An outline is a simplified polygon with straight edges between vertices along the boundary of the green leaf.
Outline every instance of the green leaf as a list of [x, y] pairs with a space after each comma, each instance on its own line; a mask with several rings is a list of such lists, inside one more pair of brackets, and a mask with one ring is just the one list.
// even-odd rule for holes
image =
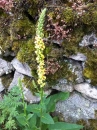
[[5, 117], [4, 115], [0, 115], [0, 124], [4, 123]]
[[51, 99], [55, 100], [53, 101], [55, 102], [60, 101], [61, 99], [61, 101], [65, 100], [69, 98], [69, 92], [60, 92], [56, 94], [51, 96]]
[[46, 113], [46, 105], [43, 101], [43, 103], [40, 103], [39, 105], [43, 112]]
[[24, 114], [21, 114], [16, 117], [16, 118], [19, 123], [23, 126], [27, 125], [27, 120]]
[[37, 117], [36, 114], [34, 114], [29, 121], [29, 126], [32, 128], [36, 126], [36, 121]]
[[54, 122], [58, 122], [58, 117], [54, 116], [53, 118]]
[[41, 120], [44, 124], [54, 124], [54, 121], [52, 117], [47, 113], [43, 113]]
[[62, 122], [55, 122], [55, 124], [52, 124], [48, 126], [49, 130], [79, 130], [83, 128], [83, 126], [75, 124], [73, 124]]
[[38, 114], [41, 112], [41, 109], [39, 104], [31, 104], [27, 106], [27, 110], [28, 112], [32, 112]]
[[[48, 98], [45, 101], [46, 104], [47, 104], [47, 112], [53, 112], [55, 109], [56, 102], [60, 101], [60, 100], [66, 100], [69, 97], [69, 93], [68, 92], [61, 92], [57, 94], [53, 95]], [[48, 103], [48, 104], [47, 103]]]
[[9, 116], [7, 121], [5, 125], [5, 129], [10, 129], [8, 130], [15, 129], [16, 129], [16, 126], [14, 118], [13, 120], [12, 117]]
[[29, 128], [24, 128], [21, 130], [32, 130]]
[[47, 112], [54, 112], [55, 110], [56, 102], [49, 101], [52, 103], [50, 105], [50, 102], [48, 106], [47, 104]]
[[[32, 128], [32, 130], [41, 130], [35, 126], [35, 127]], [[30, 128], [30, 130], [31, 130], [31, 129]]]
[[34, 115], [32, 114], [28, 114], [27, 116], [27, 120], [32, 119], [30, 118]]
[[48, 130], [47, 127], [48, 129], [48, 124], [42, 124], [42, 130]]
[[41, 97], [41, 94], [39, 93], [35, 93], [35, 94], [37, 97]]

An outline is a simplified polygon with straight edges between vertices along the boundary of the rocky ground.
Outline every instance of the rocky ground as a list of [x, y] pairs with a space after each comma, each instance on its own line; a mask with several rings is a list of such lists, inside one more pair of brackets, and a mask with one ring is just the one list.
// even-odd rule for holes
[[31, 103], [39, 102], [40, 99], [34, 96], [35, 89], [31, 83], [33, 79], [37, 79], [37, 75], [36, 73], [37, 67], [35, 51], [34, 37], [35, 37], [37, 21], [39, 17], [39, 14], [43, 8], [47, 8], [47, 12], [44, 27], [44, 37], [45, 49], [44, 53], [45, 57], [46, 77], [46, 86], [44, 90], [48, 95], [56, 91], [70, 92], [70, 97], [66, 101], [58, 102], [56, 106], [56, 113], [60, 118], [60, 120], [64, 120], [68, 122], [79, 122], [84, 124], [84, 120], [86, 121], [85, 124], [93, 126], [88, 130], [96, 130], [97, 123], [96, 120], [97, 116], [96, 112], [97, 100], [97, 42], [97, 0], [41, 0], [16, 0], [10, 0], [10, 3], [6, 0], [1, 0], [0, 9], [0, 100], [2, 100], [4, 94], [8, 91], [18, 83], [18, 79], [21, 78], [23, 82], [24, 92], [25, 96], [25, 100]]
[[[64, 57], [63, 60], [66, 64], [68, 61], [68, 70], [69, 68], [72, 72], [72, 73], [76, 75], [75, 82], [71, 82], [67, 79], [63, 77], [64, 78], [59, 78], [56, 83], [56, 84], [50, 86], [49, 89], [45, 90], [45, 91], [48, 95], [54, 90], [56, 90], [66, 92], [70, 92], [70, 97], [66, 101], [58, 102], [56, 106], [56, 111], [57, 115], [60, 115], [60, 112], [63, 119], [63, 120], [71, 122], [76, 122], [80, 120], [84, 120], [87, 121], [90, 119], [96, 119], [95, 112], [97, 109], [97, 87], [92, 85], [91, 83], [91, 79], [88, 79], [83, 76], [83, 71], [85, 67], [85, 63], [87, 62], [87, 56], [82, 53], [80, 53], [78, 52], [75, 56], [75, 54], [68, 57]], [[22, 81], [25, 75], [32, 79], [33, 79], [33, 77], [31, 73], [31, 69], [27, 63], [21, 63], [15, 56], [10, 62], [5, 60], [3, 55], [1, 55], [0, 62], [0, 100], [2, 100], [4, 91], [6, 90], [10, 91], [10, 89], [16, 85], [17, 85], [19, 77]], [[26, 86], [23, 82], [24, 90], [25, 100], [31, 103], [39, 102], [40, 99], [38, 97], [34, 96], [30, 90], [31, 89], [26, 88]], [[87, 46], [91, 44], [96, 44], [97, 37], [96, 39], [95, 34], [89, 34], [91, 35], [84, 36], [82, 40], [79, 44], [79, 47], [81, 44], [81, 46], [85, 44]], [[11, 55], [11, 52], [5, 52], [6, 58], [10, 55]], [[4, 82], [8, 82], [8, 80], [10, 80], [9, 85], [7, 84], [8, 86], [5, 85]], [[89, 40], [89, 36], [92, 40], [90, 42]], [[8, 79], [5, 78], [9, 75]]]

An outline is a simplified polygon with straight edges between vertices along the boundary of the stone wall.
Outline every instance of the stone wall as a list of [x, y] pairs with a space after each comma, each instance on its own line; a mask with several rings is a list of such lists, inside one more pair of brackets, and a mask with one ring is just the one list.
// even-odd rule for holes
[[13, 7], [9, 10], [0, 9], [0, 90], [1, 96], [6, 89], [8, 91], [18, 83], [18, 78], [22, 78], [24, 88], [25, 100], [32, 103], [35, 102], [39, 102], [40, 99], [34, 96], [34, 92], [36, 92], [36, 90], [31, 82], [33, 79], [37, 81], [37, 64], [35, 58], [36, 58], [34, 44], [35, 31], [37, 23], [38, 18], [42, 8], [47, 7], [47, 16], [45, 20], [44, 29], [44, 40], [46, 48], [44, 52], [45, 58], [46, 75], [47, 79], [46, 82], [46, 86], [44, 90], [48, 95], [54, 90], [63, 91], [70, 91], [70, 97], [67, 101], [59, 102], [56, 107], [56, 111], [57, 115], [62, 114], [63, 120], [71, 122], [76, 122], [80, 120], [84, 120], [88, 122], [90, 119], [95, 121], [96, 117], [95, 114], [97, 103], [97, 66], [97, 33], [96, 29], [97, 25], [97, 1], [81, 0], [75, 0], [75, 2], [72, 0], [68, 1], [60, 0], [52, 0], [50, 1], [46, 0], [40, 1], [42, 0], [30, 0], [18, 1], [18, 0], [13, 2]]

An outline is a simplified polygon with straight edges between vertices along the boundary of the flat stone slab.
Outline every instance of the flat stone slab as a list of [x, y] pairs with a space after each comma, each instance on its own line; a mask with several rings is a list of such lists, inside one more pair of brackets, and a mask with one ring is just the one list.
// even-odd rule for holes
[[74, 89], [73, 85], [71, 84], [73, 83], [69, 84], [68, 83], [66, 79], [61, 79], [58, 81], [59, 82], [55, 84], [57, 85], [52, 86], [52, 88], [58, 90], [58, 91], [67, 92], [72, 92]]
[[0, 92], [2, 92], [5, 88], [3, 84], [2, 85], [2, 81], [0, 77]]
[[74, 84], [74, 89], [79, 92], [91, 98], [96, 99], [97, 99], [97, 87], [92, 86], [88, 83], [83, 83], [75, 85]]
[[[29, 89], [25, 87], [24, 83], [23, 86], [23, 91], [26, 102], [27, 101], [31, 103], [39, 102], [40, 99], [35, 96], [33, 96], [33, 95]], [[8, 91], [9, 91], [18, 84], [19, 77], [21, 80], [24, 78], [24, 75], [16, 71], [15, 72], [14, 77], [8, 89]]]
[[[27, 102], [32, 103], [38, 103], [40, 101], [40, 97], [38, 97], [32, 94], [32, 93], [28, 88], [24, 87], [23, 88], [24, 92], [22, 93], [24, 93], [24, 97]], [[47, 95], [47, 96], [51, 94], [50, 93], [53, 91], [50, 89], [43, 92]]]
[[[30, 103], [38, 103], [40, 101], [40, 97], [38, 97], [32, 94], [32, 93], [28, 88], [24, 87], [23, 86], [23, 91], [25, 100]], [[50, 89], [48, 90], [47, 90], [44, 92], [47, 96], [51, 94], [50, 93], [53, 91]]]
[[91, 119], [96, 119], [95, 114], [95, 110], [97, 110], [97, 102], [95, 102], [95, 103], [83, 97], [80, 93], [76, 92], [73, 92], [69, 98], [67, 100], [63, 101], [59, 101], [56, 105], [56, 112], [58, 115], [61, 114], [64, 120], [68, 122], [72, 122], [77, 123], [75, 122], [81, 119], [88, 121], [86, 120]]
[[77, 53], [76, 55], [72, 55], [68, 57], [70, 58], [77, 61], [84, 61], [82, 62], [86, 61], [87, 57], [83, 54], [81, 53]]
[[18, 83], [19, 78], [22, 80], [24, 78], [23, 74], [19, 73], [20, 72], [15, 71], [13, 80], [12, 81], [8, 89], [9, 92], [13, 87], [17, 85]]
[[[23, 90], [24, 96], [26, 101], [30, 103], [36, 103], [40, 101], [40, 98], [36, 96], [33, 95], [29, 88], [26, 88], [24, 83], [22, 83]], [[8, 89], [9, 92], [13, 87], [17, 86], [19, 78], [22, 80], [24, 77], [24, 75], [16, 71], [15, 72], [14, 77]], [[46, 90], [45, 93], [47, 96], [53, 91], [50, 89], [48, 90]]]
[[14, 58], [11, 63], [16, 70], [18, 72], [22, 74], [27, 75], [27, 76], [32, 77], [31, 70], [27, 63], [21, 63], [18, 59]]
[[97, 38], [95, 34], [93, 33], [89, 35], [85, 35], [82, 40], [79, 44], [79, 46], [86, 47], [84, 46], [94, 45], [92, 46], [97, 46]]
[[84, 81], [84, 79], [82, 73], [83, 73], [83, 69], [82, 64], [77, 61], [70, 59], [69, 60], [69, 68], [72, 72], [73, 73], [76, 75], [76, 78], [74, 82], [79, 83], [85, 82]]
[[1, 58], [0, 59], [0, 76], [4, 75], [5, 74], [11, 73], [14, 69], [13, 65], [9, 62], [6, 61]]
[[24, 95], [24, 97], [27, 102], [32, 103], [38, 103], [40, 100], [40, 98], [36, 96], [34, 96], [30, 90], [28, 88], [24, 87], [23, 88], [24, 93], [23, 91]]

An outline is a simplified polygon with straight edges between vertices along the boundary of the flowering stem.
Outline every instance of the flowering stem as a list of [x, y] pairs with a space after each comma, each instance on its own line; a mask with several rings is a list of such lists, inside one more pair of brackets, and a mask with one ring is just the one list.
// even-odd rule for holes
[[24, 100], [24, 96], [23, 92], [22, 83], [20, 79], [19, 79], [18, 83], [21, 90], [22, 99], [23, 103], [23, 107], [25, 116], [26, 116], [26, 105]]
[[[42, 130], [42, 121], [41, 123], [42, 117], [42, 115], [43, 111], [41, 106], [41, 110], [40, 121], [40, 130]], [[41, 88], [41, 99], [40, 103], [42, 106], [43, 100], [43, 88]]]
[[36, 60], [38, 64], [37, 69], [38, 79], [38, 83], [40, 86], [41, 91], [40, 92], [40, 99], [41, 97], [40, 102], [41, 107], [40, 118], [40, 124], [39, 129], [42, 130], [42, 118], [43, 110], [42, 106], [43, 102], [43, 98], [44, 94], [43, 96], [44, 92], [43, 94], [43, 88], [45, 85], [46, 76], [45, 75], [45, 69], [44, 64], [45, 66], [44, 60], [44, 56], [43, 51], [44, 53], [45, 45], [43, 39], [44, 33], [43, 32], [44, 18], [45, 20], [46, 9], [43, 9], [41, 13], [38, 21], [36, 33], [35, 42], [35, 47], [36, 51], [35, 49], [36, 56]]

